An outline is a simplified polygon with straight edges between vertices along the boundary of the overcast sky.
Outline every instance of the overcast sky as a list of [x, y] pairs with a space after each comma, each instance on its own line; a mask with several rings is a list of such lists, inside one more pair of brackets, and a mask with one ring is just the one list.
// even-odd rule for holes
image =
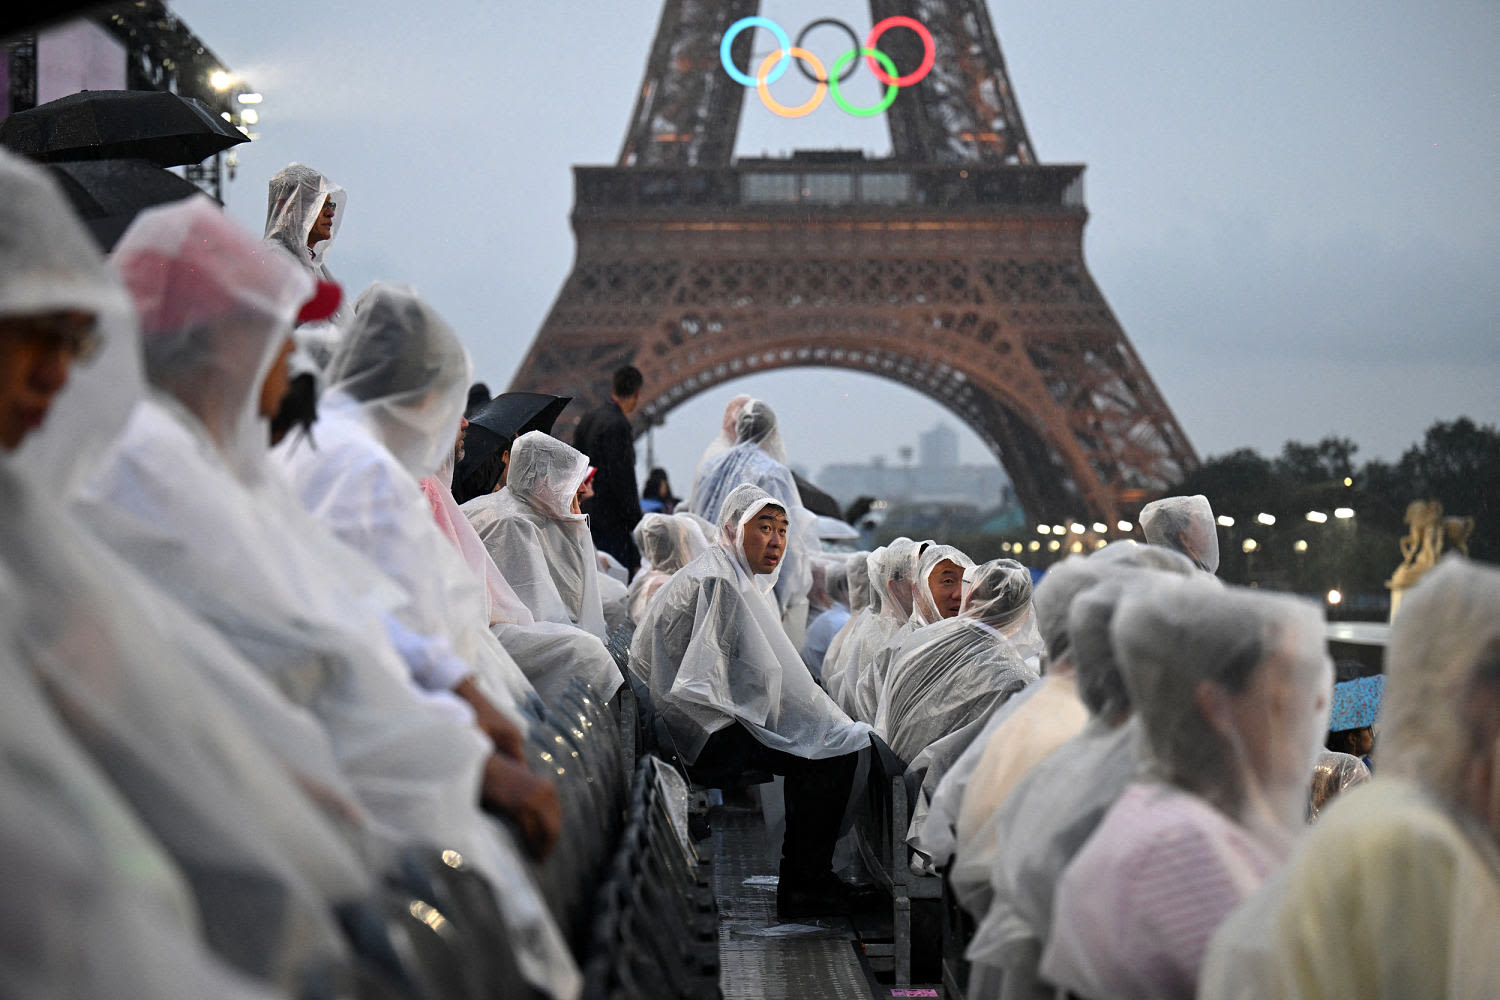
[[[1133, 4], [1017, 0], [989, 5], [1024, 118], [1041, 161], [1087, 163], [1086, 257], [1090, 270], [1201, 456], [1342, 434], [1360, 443], [1362, 457], [1396, 458], [1436, 418], [1500, 423], [1500, 5], [1493, 0], [1267, 0], [1253, 5], [1151, 0]], [[414, 283], [459, 330], [491, 388], [506, 386], [573, 263], [571, 165], [615, 162], [660, 12], [656, 0], [302, 3], [268, 0], [252, 5], [183, 0], [172, 6], [212, 49], [263, 93], [259, 141], [241, 147], [239, 175], [227, 194], [229, 211], [258, 232], [264, 221], [265, 181], [293, 159], [317, 167], [349, 190], [349, 206], [329, 266], [353, 292], [377, 277]], [[793, 463], [815, 472], [827, 463], [888, 456], [938, 421], [959, 422], [905, 387], [841, 370], [813, 369], [758, 376], [718, 387], [675, 410], [655, 438], [658, 459], [682, 488], [728, 397], [742, 390], [768, 399], [781, 415]], [[801, 121], [776, 120], [751, 94], [740, 128], [740, 155], [832, 147], [889, 151], [882, 120], [855, 121], [828, 104]], [[761, 10], [794, 32], [816, 17], [841, 16], [862, 34], [871, 22], [864, 2], [764, 0]], [[960, 451], [965, 461], [993, 461], [965, 429]]]

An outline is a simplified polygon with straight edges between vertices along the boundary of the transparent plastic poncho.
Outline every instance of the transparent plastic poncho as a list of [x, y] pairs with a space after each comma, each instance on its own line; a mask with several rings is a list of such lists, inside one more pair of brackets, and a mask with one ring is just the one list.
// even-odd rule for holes
[[[901, 536], [869, 556], [869, 574], [872, 596], [869, 614], [856, 617], [848, 624], [849, 631], [838, 648], [833, 680], [839, 705], [853, 717], [862, 717], [861, 703], [868, 703], [868, 713], [872, 718], [879, 689], [866, 679], [876, 657], [894, 635], [910, 619], [917, 560], [917, 542]], [[825, 658], [825, 680], [830, 670]]]
[[1493, 803], [1500, 801], [1495, 766], [1493, 703], [1498, 696], [1495, 651], [1500, 647], [1500, 570], [1449, 555], [1406, 594], [1392, 624], [1376, 753], [1377, 777], [1342, 796], [1323, 812], [1284, 870], [1228, 918], [1215, 934], [1204, 960], [1199, 994], [1212, 1000], [1247, 1000], [1262, 997], [1470, 998], [1500, 996], [1500, 954], [1495, 947], [1495, 928], [1500, 925], [1500, 841]]
[[[1106, 813], [1094, 837], [1079, 851], [1057, 886], [1052, 930], [1039, 968], [1044, 979], [1078, 993], [1126, 997], [1192, 996], [1203, 950], [1214, 927], [1282, 861], [1303, 828], [1308, 779], [1326, 731], [1332, 679], [1320, 609], [1300, 600], [1231, 589], [1196, 578], [1159, 578], [1123, 597], [1111, 623], [1112, 642], [1143, 732], [1142, 780], [1132, 783]], [[1160, 853], [1163, 842], [1176, 845], [1170, 856]]]
[[1184, 554], [1199, 568], [1208, 573], [1215, 573], [1219, 564], [1219, 549], [1215, 516], [1207, 497], [1200, 495], [1169, 497], [1149, 503], [1141, 509], [1140, 520], [1143, 533], [1149, 543], [1167, 548]]
[[495, 565], [484, 544], [458, 506], [446, 483], [451, 463], [435, 476], [421, 482], [439, 528], [458, 548], [471, 572], [485, 583], [491, 631], [547, 704], [559, 704], [573, 677], [581, 677], [600, 698], [608, 701], [625, 681], [601, 640], [572, 626], [548, 622], [537, 622]]
[[[13, 455], [0, 456], [0, 577], [16, 584], [4, 588], [6, 658], [25, 669], [7, 700], [44, 694], [53, 727], [89, 757], [198, 893], [197, 917], [218, 954], [257, 977], [288, 984], [309, 964], [339, 957], [344, 949], [327, 911], [328, 903], [361, 895], [369, 886], [359, 834], [344, 824], [340, 806], [354, 808], [315, 725], [277, 699], [224, 644], [96, 541], [89, 522], [70, 511], [66, 493], [107, 448], [142, 388], [137, 334], [121, 284], [101, 261], [55, 188], [33, 168], [0, 153], [0, 199], [7, 222], [0, 244], [0, 314], [15, 315], [69, 309], [96, 313], [102, 344], [97, 356], [75, 368], [44, 422]], [[278, 916], [245, 927], [242, 907], [273, 901]], [[71, 888], [59, 885], [55, 902], [66, 907]], [[38, 924], [37, 934], [57, 934], [63, 926]]]
[[[266, 242], [283, 248], [319, 280], [335, 281], [327, 266], [327, 259], [343, 222], [347, 197], [345, 190], [314, 169], [293, 162], [273, 176], [268, 186], [267, 215], [264, 236]], [[326, 319], [300, 325], [296, 334], [300, 353], [307, 358], [307, 368], [316, 372], [324, 369], [353, 318], [352, 306], [346, 298], [334, 314]], [[308, 239], [325, 203], [329, 198], [335, 210], [329, 237], [308, 248]]]
[[512, 446], [507, 485], [499, 491], [472, 499], [460, 508], [481, 538], [497, 565], [537, 620], [575, 625], [601, 639], [608, 639], [600, 593], [598, 560], [586, 517], [569, 509], [588, 468], [588, 458], [562, 441], [534, 430], [520, 436]]
[[[870, 656], [862, 666], [853, 694], [854, 716], [874, 724], [879, 716], [881, 697], [892, 661], [902, 644], [915, 631], [942, 620], [942, 615], [932, 594], [930, 578], [941, 562], [952, 561], [965, 570], [974, 565], [971, 559], [955, 547], [927, 542], [914, 545], [909, 551], [909, 565], [887, 578], [887, 597], [896, 597], [895, 603], [909, 607], [909, 615]], [[888, 604], [883, 597], [883, 607]]]
[[782, 507], [782, 502], [747, 484], [732, 492], [718, 518], [722, 525], [715, 545], [676, 573], [650, 604], [635, 634], [630, 653], [631, 669], [647, 686], [679, 750], [689, 763], [695, 760], [712, 733], [739, 723], [768, 748], [815, 760], [861, 750], [868, 743], [869, 727], [849, 719], [815, 683], [781, 626], [771, 593], [777, 573], [752, 574], [741, 541], [745, 526], [767, 506]]
[[[502, 708], [523, 701], [532, 689], [521, 668], [490, 633], [490, 610], [485, 589], [454, 548], [443, 540], [417, 480], [450, 461], [473, 367], [452, 329], [410, 289], [377, 284], [361, 295], [354, 322], [328, 369], [334, 381], [324, 395], [312, 435], [285, 442], [275, 453], [301, 504], [349, 547], [364, 555], [400, 586], [404, 599], [394, 613], [402, 647], [418, 681], [432, 690], [448, 690], [472, 672]], [[418, 455], [434, 464], [412, 465]]]
[[1091, 556], [1077, 562], [1095, 573], [1099, 582], [1078, 592], [1068, 610], [1068, 629], [1080, 696], [1091, 714], [1090, 724], [1035, 766], [998, 807], [993, 821], [995, 853], [990, 884], [992, 899], [971, 940], [967, 954], [973, 964], [1003, 968], [1008, 981], [1018, 981], [1023, 990], [1034, 984], [1036, 959], [1050, 929], [1054, 892], [1059, 876], [1133, 778], [1137, 764], [1138, 726], [1129, 722], [1130, 705], [1110, 642], [1110, 626], [1119, 602], [1128, 590], [1150, 585], [1151, 578], [1141, 565], [1166, 566], [1182, 576], [1194, 572], [1193, 564], [1179, 554], [1152, 546], [1137, 545], [1107, 557]]
[[[126, 997], [196, 1000], [202, 996], [264, 1000], [282, 992], [238, 976], [205, 948], [193, 892], [177, 867], [108, 778], [64, 730], [17, 645], [19, 623], [11, 620], [22, 604], [22, 591], [0, 566], [0, 857], [0, 926], [7, 928], [0, 947], [0, 994], [44, 1000], [115, 1000]], [[0, 185], [8, 165], [0, 157]], [[0, 480], [9, 479], [9, 471], [0, 466]]]
[[[698, 494], [703, 471], [713, 459], [734, 446], [737, 442], [737, 423], [740, 411], [754, 398], [747, 394], [739, 394], [729, 399], [722, 416], [720, 429], [705, 449], [695, 466], [692, 485], [687, 495], [690, 503], [692, 497]], [[716, 512], [711, 511], [706, 515], [711, 519]]]
[[628, 613], [631, 621], [639, 624], [652, 597], [680, 569], [708, 547], [697, 524], [692, 519], [674, 514], [646, 513], [631, 532], [644, 565], [628, 586]]
[[[160, 392], [139, 402], [78, 497], [85, 521], [110, 547], [219, 632], [287, 700], [320, 720], [345, 778], [373, 819], [402, 838], [458, 849], [495, 883], [509, 926], [529, 944], [521, 958], [532, 981], [576, 990], [577, 977], [558, 932], [528, 881], [511, 837], [480, 813], [477, 803], [481, 770], [490, 750], [465, 704], [450, 694], [417, 692], [404, 662], [391, 644], [380, 610], [402, 593], [382, 573], [307, 515], [268, 462], [263, 476], [248, 484], [230, 458], [248, 455], [248, 438], [224, 446], [179, 399]], [[268, 358], [282, 332], [258, 326]], [[240, 373], [247, 384], [267, 368], [262, 361]], [[244, 326], [229, 325], [226, 335], [242, 336]], [[264, 443], [266, 430], [249, 428]]]
[[800, 493], [786, 460], [786, 453], [774, 412], [763, 401], [752, 399], [743, 405], [736, 420], [736, 445], [705, 463], [688, 505], [705, 518], [716, 516], [732, 491], [742, 484], [752, 484], [787, 503], [788, 539], [775, 591], [779, 607], [784, 618], [798, 611], [804, 616], [811, 579], [811, 556], [822, 548], [817, 538], [816, 516], [802, 506]]
[[[928, 769], [935, 764], [942, 770], [967, 746], [967, 738], [973, 737], [991, 711], [1038, 676], [1003, 630], [1028, 616], [1031, 596], [1030, 572], [1014, 560], [1004, 559], [969, 567], [965, 574], [963, 608], [957, 616], [912, 631], [897, 647], [881, 694], [875, 727], [899, 757], [909, 762], [941, 739], [948, 738], [947, 751], [952, 755], [944, 761], [926, 761]], [[941, 551], [932, 565], [952, 555]]]

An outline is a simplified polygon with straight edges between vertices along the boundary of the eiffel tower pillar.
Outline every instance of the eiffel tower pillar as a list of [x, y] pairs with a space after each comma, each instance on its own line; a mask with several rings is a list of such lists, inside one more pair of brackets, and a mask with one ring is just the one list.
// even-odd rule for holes
[[[1197, 462], [1197, 457], [1083, 263], [1082, 165], [1036, 165], [982, 0], [871, 0], [876, 16], [916, 15], [932, 32], [936, 57], [930, 77], [902, 91], [887, 114], [896, 156], [869, 160], [857, 154], [799, 154], [787, 159], [729, 161], [742, 91], [719, 66], [719, 41], [732, 22], [755, 11], [752, 1], [667, 0], [644, 87], [618, 167], [575, 167], [577, 261], [510, 388], [574, 394], [573, 418], [604, 398], [612, 369], [633, 362], [645, 376], [641, 426], [716, 385], [749, 374], [790, 367], [826, 367], [862, 371], [902, 383], [947, 407], [977, 433], [1005, 467], [1031, 519], [1115, 521], [1161, 493]], [[880, 45], [905, 72], [921, 58], [894, 29]], [[731, 52], [741, 68], [748, 62], [747, 31]]]

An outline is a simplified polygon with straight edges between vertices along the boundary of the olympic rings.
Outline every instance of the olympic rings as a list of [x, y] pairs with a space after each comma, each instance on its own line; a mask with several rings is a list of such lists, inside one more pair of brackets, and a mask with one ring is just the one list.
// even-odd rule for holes
[[[830, 18], [817, 19], [801, 29], [794, 44], [781, 26], [768, 18], [753, 16], [740, 19], [732, 24], [721, 39], [720, 58], [727, 74], [743, 86], [756, 88], [764, 105], [775, 114], [784, 117], [803, 117], [817, 108], [830, 90], [837, 105], [849, 115], [863, 117], [882, 113], [893, 103], [900, 89], [918, 83], [930, 73], [935, 63], [936, 49], [932, 33], [916, 19], [903, 16], [888, 17], [874, 25], [861, 47], [857, 42], [857, 37], [845, 22]], [[762, 61], [754, 78], [734, 65], [730, 50], [733, 42], [742, 31], [758, 27], [771, 32], [780, 47]], [[899, 77], [893, 60], [877, 48], [878, 41], [888, 30], [899, 27], [914, 31], [922, 42], [923, 58], [917, 69]], [[833, 62], [831, 77], [818, 58], [801, 46], [810, 31], [822, 25], [841, 27], [857, 45]], [[842, 95], [840, 86], [855, 70], [862, 57], [877, 79], [888, 87], [885, 94], [874, 106], [855, 108]], [[817, 84], [812, 97], [801, 105], [788, 107], [777, 102], [770, 94], [769, 85], [781, 78], [789, 63], [799, 62], [799, 72]]]
[[890, 83], [883, 98], [874, 105], [866, 108], [855, 108], [846, 101], [840, 90], [840, 71], [846, 63], [855, 64], [861, 55], [880, 62], [888, 74], [894, 76], [896, 70], [893, 60], [882, 51], [865, 48], [861, 48], [857, 51], [846, 52], [834, 63], [829, 80], [834, 101], [846, 113], [856, 117], [867, 117], [882, 113], [893, 103], [901, 88], [895, 83]]
[[935, 44], [932, 35], [924, 25], [912, 18], [903, 16], [893, 16], [885, 19], [875, 25], [865, 40], [865, 48], [875, 50], [879, 37], [892, 27], [905, 27], [918, 34], [922, 41], [924, 49], [924, 57], [917, 70], [905, 76], [893, 79], [877, 65], [873, 55], [866, 58], [872, 72], [880, 82], [899, 87], [911, 86], [922, 79], [931, 71], [935, 62]]
[[757, 89], [764, 104], [772, 111], [782, 117], [791, 118], [802, 117], [810, 113], [821, 103], [828, 88], [826, 71], [820, 60], [810, 52], [794, 45], [790, 50], [791, 57], [807, 61], [818, 75], [818, 82], [812, 97], [801, 105], [789, 108], [775, 101], [769, 91], [769, 71], [775, 62], [782, 60], [784, 53], [780, 50], [772, 51], [761, 64], [757, 77]]
[[[833, 18], [822, 18], [813, 21], [804, 26], [795, 39], [794, 45], [798, 47], [804, 47], [804, 42], [808, 34], [822, 26], [832, 26], [840, 28], [848, 37], [852, 48], [859, 49], [860, 41], [856, 33], [846, 22]], [[804, 77], [815, 83], [824, 82], [810, 75], [807, 69], [800, 62], [796, 65]], [[852, 61], [848, 71], [840, 78], [839, 83], [844, 82], [858, 67], [856, 61]]]
[[[730, 53], [731, 44], [737, 35], [748, 28], [761, 27], [771, 32], [776, 38], [780, 45], [779, 51], [788, 52], [791, 47], [791, 41], [784, 30], [776, 23], [767, 18], [756, 16], [749, 16], [736, 21], [723, 36], [720, 47], [721, 62], [732, 79], [746, 87], [757, 86], [757, 80], [741, 72], [733, 63]], [[775, 82], [786, 69], [786, 65], [779, 66], [774, 74], [765, 81], [768, 83]]]

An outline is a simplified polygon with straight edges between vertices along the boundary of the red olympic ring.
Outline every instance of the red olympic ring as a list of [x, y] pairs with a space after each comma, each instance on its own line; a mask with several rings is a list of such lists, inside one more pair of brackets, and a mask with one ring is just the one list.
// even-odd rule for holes
[[916, 70], [904, 76], [893, 78], [878, 65], [874, 56], [867, 56], [866, 61], [872, 72], [880, 82], [893, 86], [904, 87], [917, 83], [927, 75], [934, 66], [936, 53], [933, 35], [924, 25], [912, 18], [904, 16], [890, 16], [874, 25], [864, 43], [864, 48], [871, 50], [878, 49], [877, 43], [881, 35], [891, 28], [904, 27], [916, 32], [922, 41], [924, 52], [923, 60]]

